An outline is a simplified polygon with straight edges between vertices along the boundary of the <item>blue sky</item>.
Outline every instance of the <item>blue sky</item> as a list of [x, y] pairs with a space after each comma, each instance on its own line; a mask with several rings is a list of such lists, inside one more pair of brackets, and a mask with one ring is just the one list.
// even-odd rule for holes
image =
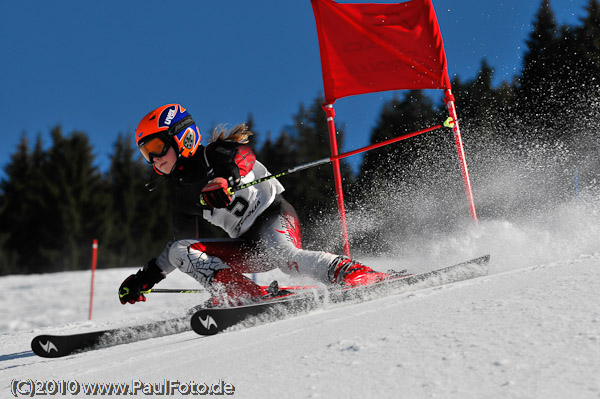
[[[2, 1], [0, 17], [0, 40], [3, 56], [0, 65], [0, 115], [1, 119], [0, 178], [23, 133], [33, 142], [40, 134], [46, 147], [51, 144], [49, 130], [60, 123], [65, 134], [77, 129], [87, 133], [95, 150], [96, 163], [103, 171], [108, 167], [113, 145], [120, 132], [132, 136], [138, 121], [152, 109], [168, 102], [177, 102], [188, 108], [206, 139], [210, 128], [219, 123], [243, 123], [251, 112], [261, 140], [269, 133], [274, 137], [291, 122], [301, 103], [310, 104], [323, 89], [318, 43], [310, 0], [230, 0], [226, 1], [172, 0], [83, 1], [79, 0]], [[484, 56], [495, 70], [495, 83], [510, 79], [519, 72], [527, 38], [541, 0], [500, 0], [496, 1], [434, 0], [448, 60], [449, 73], [467, 79], [475, 77]], [[348, 135], [341, 151], [348, 151], [367, 145], [371, 130], [385, 101], [393, 97], [394, 91], [338, 99], [336, 103], [336, 121]], [[550, 0], [559, 23], [576, 24], [585, 14], [586, 0]], [[355, 167], [361, 158], [353, 157]]]

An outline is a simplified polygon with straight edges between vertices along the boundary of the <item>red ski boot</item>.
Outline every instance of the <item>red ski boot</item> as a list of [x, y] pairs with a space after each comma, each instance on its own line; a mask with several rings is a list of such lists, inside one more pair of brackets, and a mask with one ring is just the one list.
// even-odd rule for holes
[[219, 270], [214, 276], [212, 281], [214, 296], [208, 300], [207, 305], [212, 305], [213, 307], [232, 306], [238, 306], [247, 303], [257, 302], [261, 298], [269, 294], [267, 291], [242, 274], [230, 268]]
[[332, 283], [347, 286], [352, 286], [367, 285], [383, 281], [391, 276], [387, 273], [377, 272], [368, 267], [363, 265], [344, 256], [339, 256], [329, 267], [328, 274], [329, 278]]

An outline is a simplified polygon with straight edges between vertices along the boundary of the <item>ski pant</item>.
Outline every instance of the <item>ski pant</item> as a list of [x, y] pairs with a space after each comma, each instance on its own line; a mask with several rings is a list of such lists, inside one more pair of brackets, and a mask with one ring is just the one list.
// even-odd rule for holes
[[188, 239], [171, 242], [157, 260], [159, 267], [168, 273], [177, 268], [195, 279], [205, 286], [209, 286], [215, 273], [221, 269], [232, 268], [241, 273], [256, 273], [268, 271], [277, 268], [288, 274], [306, 276], [324, 283], [330, 283], [328, 272], [330, 266], [338, 261], [338, 256], [324, 251], [302, 250], [300, 222], [294, 208], [279, 195], [274, 202], [256, 221], [251, 228], [238, 239], [224, 241], [220, 240], [208, 240]]

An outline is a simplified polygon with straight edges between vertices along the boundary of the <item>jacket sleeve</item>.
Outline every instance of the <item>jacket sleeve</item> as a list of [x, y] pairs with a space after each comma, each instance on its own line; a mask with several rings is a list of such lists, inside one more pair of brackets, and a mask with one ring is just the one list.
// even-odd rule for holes
[[208, 144], [206, 151], [206, 155], [212, 172], [212, 177], [222, 177], [228, 180], [230, 186], [234, 187], [239, 184], [241, 178], [247, 175], [252, 169], [256, 161], [256, 157], [249, 145], [232, 142], [222, 141], [219, 141]]

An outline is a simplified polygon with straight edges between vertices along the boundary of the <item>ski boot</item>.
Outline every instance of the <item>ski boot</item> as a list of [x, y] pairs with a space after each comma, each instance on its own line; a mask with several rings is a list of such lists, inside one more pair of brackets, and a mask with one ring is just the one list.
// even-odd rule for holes
[[206, 307], [225, 307], [238, 306], [258, 302], [270, 293], [266, 289], [256, 284], [250, 279], [234, 269], [229, 268], [220, 270], [214, 275], [210, 289], [213, 295], [204, 305]]
[[375, 271], [370, 268], [348, 258], [344, 256], [339, 256], [333, 261], [329, 267], [328, 274], [329, 280], [334, 284], [340, 285], [348, 287], [373, 284], [390, 278], [390, 274]]

